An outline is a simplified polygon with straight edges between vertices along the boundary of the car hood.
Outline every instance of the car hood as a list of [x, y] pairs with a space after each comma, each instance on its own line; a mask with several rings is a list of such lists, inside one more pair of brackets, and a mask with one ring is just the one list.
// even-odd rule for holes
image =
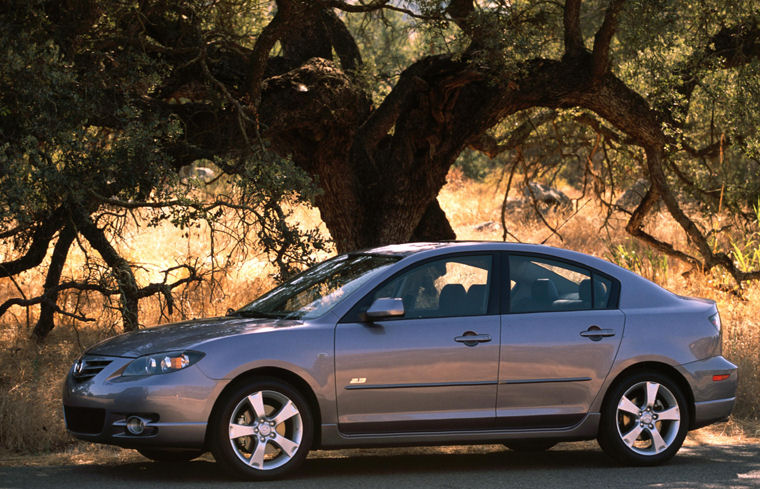
[[110, 356], [128, 357], [132, 358], [154, 353], [190, 349], [212, 340], [229, 336], [264, 332], [301, 325], [303, 321], [291, 320], [257, 319], [234, 317], [218, 317], [220, 318], [201, 319], [172, 324], [135, 331], [110, 338], [95, 345], [88, 349], [87, 354]]

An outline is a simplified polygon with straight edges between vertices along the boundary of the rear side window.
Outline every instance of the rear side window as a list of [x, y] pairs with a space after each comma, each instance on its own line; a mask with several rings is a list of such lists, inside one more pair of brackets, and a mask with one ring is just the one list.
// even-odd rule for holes
[[582, 267], [539, 257], [513, 255], [509, 257], [510, 292], [509, 296], [510, 312], [516, 313], [569, 311], [576, 310], [605, 309], [610, 305], [613, 285], [611, 280]]
[[593, 309], [606, 309], [611, 306], [612, 293], [613, 285], [611, 280], [596, 273], [593, 273]]

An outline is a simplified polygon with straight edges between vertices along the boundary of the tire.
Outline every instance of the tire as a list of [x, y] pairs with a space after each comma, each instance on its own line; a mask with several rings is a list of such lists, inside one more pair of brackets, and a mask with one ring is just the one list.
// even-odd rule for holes
[[203, 454], [203, 450], [177, 450], [155, 449], [138, 449], [137, 451], [142, 455], [147, 458], [157, 462], [179, 463], [183, 462], [187, 462], [196, 458]]
[[279, 478], [297, 469], [303, 462], [310, 448], [313, 436], [313, 417], [303, 396], [295, 388], [277, 379], [261, 378], [238, 386], [221, 398], [212, 420], [210, 439], [212, 451], [217, 462], [227, 471], [238, 478], [250, 480], [269, 480]]
[[645, 371], [630, 375], [619, 382], [610, 390], [603, 406], [598, 439], [600, 445], [607, 454], [624, 465], [644, 466], [660, 464], [672, 458], [683, 444], [689, 425], [689, 411], [686, 398], [680, 387], [669, 377], [653, 371]]
[[548, 450], [557, 444], [555, 441], [543, 440], [513, 440], [503, 443], [506, 447], [514, 451], [523, 452], [539, 452]]

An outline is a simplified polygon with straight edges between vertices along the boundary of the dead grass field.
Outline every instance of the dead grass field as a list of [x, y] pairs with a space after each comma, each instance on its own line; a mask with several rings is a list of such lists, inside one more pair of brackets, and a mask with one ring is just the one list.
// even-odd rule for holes
[[[710, 298], [717, 301], [724, 324], [724, 355], [740, 367], [740, 382], [734, 422], [691, 434], [690, 443], [735, 443], [738, 439], [758, 443], [760, 408], [760, 284], [749, 285], [741, 297], [719, 290], [717, 285], [728, 280], [724, 277], [690, 271], [683, 265], [650, 252], [630, 239], [623, 230], [625, 221], [613, 219], [607, 228], [602, 228], [604, 215], [594, 202], [580, 201], [577, 211], [547, 216], [549, 221], [560, 228], [561, 239], [528, 214], [511, 214], [507, 221], [508, 230], [522, 241], [547, 244], [577, 250], [608, 259], [617, 251], [617, 261], [679, 294]], [[83, 308], [97, 323], [76, 324], [59, 316], [57, 326], [42, 346], [28, 339], [36, 318], [36, 311], [13, 307], [0, 321], [0, 460], [13, 461], [17, 454], [47, 454], [40, 460], [68, 460], [84, 464], [93, 457], [130, 457], [132, 452], [107, 447], [94, 449], [89, 445], [77, 442], [65, 432], [60, 401], [61, 381], [71, 364], [87, 346], [119, 332], [119, 316], [114, 306], [95, 298]], [[194, 317], [223, 314], [228, 307], [239, 307], [273, 285], [269, 275], [273, 270], [264, 255], [251, 248], [226, 274], [218, 275], [216, 287], [193, 286], [182, 292], [173, 315], [168, 317], [157, 298], [141, 302], [141, 324], [152, 325]], [[501, 240], [500, 213], [502, 193], [497, 174], [480, 183], [467, 180], [454, 170], [439, 199], [460, 239]], [[155, 228], [130, 228], [125, 241], [116, 245], [124, 256], [140, 266], [137, 277], [141, 284], [156, 280], [161, 271], [188, 257], [208, 260], [209, 244], [204, 228], [181, 231], [165, 224]], [[674, 224], [660, 215], [647, 230], [658, 236], [683, 244], [685, 239]], [[39, 293], [44, 277], [41, 271], [31, 271], [19, 278], [18, 284], [28, 295]], [[77, 277], [83, 258], [81, 250], [73, 250], [63, 277]], [[305, 225], [314, 226], [320, 223], [317, 210], [298, 210], [296, 218]], [[4, 278], [0, 283], [0, 302], [18, 294], [16, 285]], [[0, 262], [6, 258], [7, 250], [0, 250]], [[224, 250], [224, 242], [216, 242], [217, 250]], [[568, 190], [569, 197], [578, 197]]]

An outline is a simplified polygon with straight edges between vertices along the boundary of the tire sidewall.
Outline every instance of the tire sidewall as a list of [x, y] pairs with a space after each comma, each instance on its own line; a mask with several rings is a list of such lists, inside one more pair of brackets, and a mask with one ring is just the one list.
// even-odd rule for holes
[[[211, 449], [217, 462], [228, 472], [238, 478], [253, 480], [269, 480], [279, 478], [295, 470], [304, 462], [312, 443], [314, 426], [313, 419], [309, 406], [302, 394], [290, 385], [277, 379], [267, 378], [260, 378], [242, 382], [223, 395], [218, 402], [218, 406], [211, 421], [210, 440]], [[266, 390], [279, 392], [291, 400], [296, 406], [301, 416], [303, 435], [298, 449], [291, 459], [283, 465], [274, 469], [262, 470], [251, 467], [243, 463], [238, 457], [231, 445], [229, 437], [229, 423], [233, 411], [242, 399], [251, 393]]]
[[[615, 384], [604, 402], [600, 427], [599, 442], [605, 452], [621, 463], [628, 465], [636, 465], [640, 466], [660, 464], [672, 458], [681, 447], [688, 431], [690, 422], [689, 415], [688, 402], [681, 387], [669, 377], [660, 373], [652, 371], [643, 371], [629, 375]], [[617, 420], [617, 406], [622, 396], [629, 388], [638, 383], [647, 381], [656, 382], [666, 387], [674, 396], [679, 407], [680, 423], [676, 436], [670, 446], [661, 453], [654, 455], [642, 455], [631, 450], [623, 441], [618, 431]]]

